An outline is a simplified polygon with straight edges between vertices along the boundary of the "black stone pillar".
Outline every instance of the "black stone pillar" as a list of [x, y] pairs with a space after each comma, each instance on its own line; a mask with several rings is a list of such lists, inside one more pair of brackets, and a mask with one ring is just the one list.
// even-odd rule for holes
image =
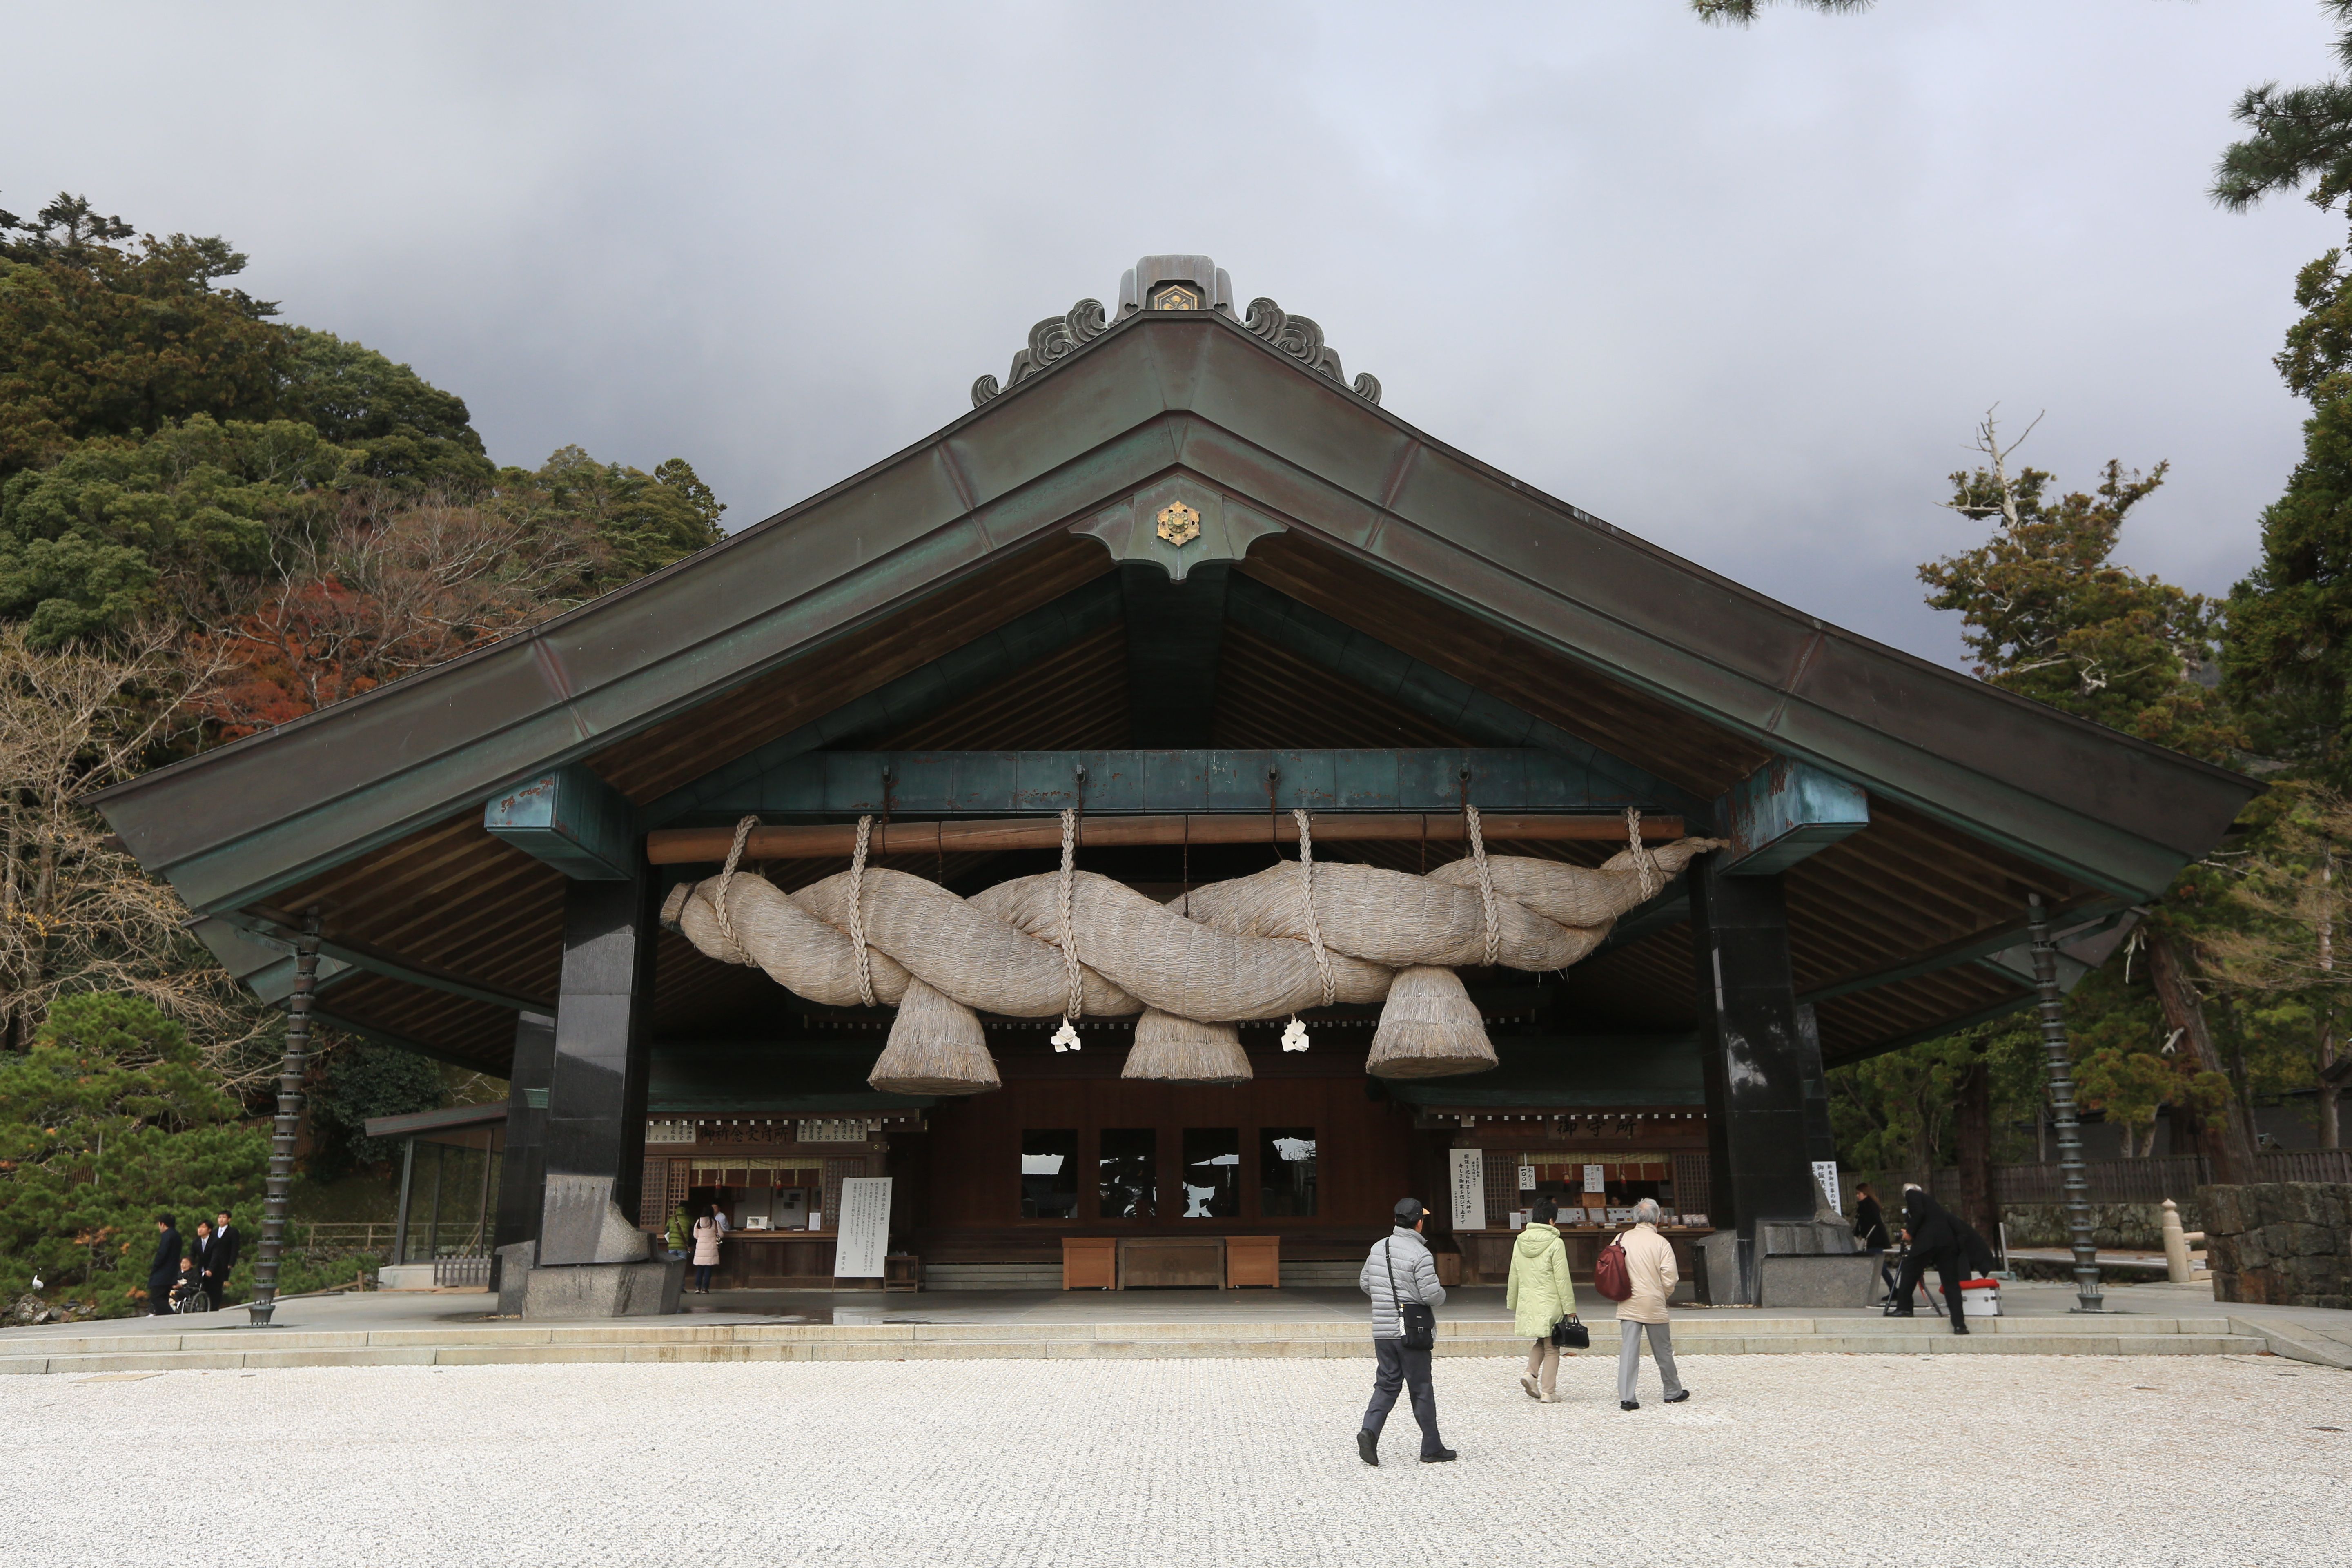
[[545, 1127], [554, 1054], [554, 1018], [542, 1015], [524, 1012], [518, 1016], [493, 1244], [494, 1248], [538, 1238], [545, 1185]]
[[656, 926], [646, 879], [568, 882], [563, 955], [544, 1130], [545, 1190], [539, 1238], [541, 1265], [642, 1261], [647, 1249], [635, 1220], [642, 1173], [649, 1051], [645, 1028]]
[[1827, 1133], [1825, 1098], [1813, 1109], [1808, 1089], [1822, 1084], [1818, 1042], [1795, 1000], [1788, 947], [1786, 901], [1779, 876], [1722, 876], [1709, 855], [1690, 868], [1699, 1028], [1708, 1101], [1712, 1224], [1737, 1228], [1744, 1299], [1754, 1301], [1759, 1260], [1755, 1244], [1760, 1222], [1811, 1219], [1814, 1207], [1809, 1161], [1816, 1136]]

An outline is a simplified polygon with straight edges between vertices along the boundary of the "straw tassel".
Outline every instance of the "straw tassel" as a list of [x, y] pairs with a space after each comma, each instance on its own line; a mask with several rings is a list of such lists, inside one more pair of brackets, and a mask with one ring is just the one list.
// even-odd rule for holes
[[1367, 1061], [1367, 1072], [1390, 1079], [1433, 1078], [1488, 1070], [1499, 1061], [1484, 1028], [1483, 1021], [1458, 975], [1450, 968], [1419, 964], [1400, 970], [1392, 982]]
[[915, 1095], [970, 1095], [1003, 1087], [976, 1013], [918, 979], [910, 979], [883, 1050], [868, 1078], [870, 1087], [884, 1092]]
[[1227, 1085], [1249, 1081], [1254, 1074], [1234, 1025], [1204, 1023], [1148, 1008], [1137, 1022], [1134, 1043], [1121, 1072], [1122, 1079]]

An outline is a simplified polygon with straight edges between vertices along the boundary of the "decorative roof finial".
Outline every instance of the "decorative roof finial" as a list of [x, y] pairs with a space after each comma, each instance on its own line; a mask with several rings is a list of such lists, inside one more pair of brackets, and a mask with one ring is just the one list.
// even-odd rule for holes
[[[1171, 255], [1142, 258], [1122, 279], [1118, 313], [1120, 320], [1145, 310], [1214, 310], [1231, 319], [1234, 316], [1230, 276], [1203, 255]], [[978, 407], [1007, 389], [1055, 365], [1109, 329], [1103, 305], [1086, 298], [1062, 316], [1048, 318], [1031, 329], [1028, 347], [1016, 354], [1003, 384], [991, 374], [979, 377], [971, 387], [973, 405]], [[1382, 392], [1378, 379], [1367, 374], [1347, 382], [1337, 353], [1325, 346], [1321, 328], [1312, 319], [1286, 313], [1271, 300], [1262, 297], [1252, 301], [1244, 326], [1279, 351], [1377, 405]]]

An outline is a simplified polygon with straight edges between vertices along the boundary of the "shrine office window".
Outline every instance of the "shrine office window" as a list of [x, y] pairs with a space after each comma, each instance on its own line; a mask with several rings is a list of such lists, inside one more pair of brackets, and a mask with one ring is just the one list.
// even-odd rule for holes
[[1236, 1128], [1189, 1128], [1182, 1131], [1181, 1218], [1232, 1218], [1240, 1215], [1240, 1131]]
[[1317, 1213], [1317, 1145], [1315, 1130], [1310, 1127], [1262, 1128], [1259, 1134], [1260, 1214], [1262, 1217], [1312, 1217]]
[[1022, 1133], [1020, 1162], [1021, 1217], [1034, 1219], [1066, 1219], [1075, 1217], [1076, 1209], [1078, 1132], [1075, 1130], [1030, 1130]]
[[1156, 1128], [1103, 1129], [1099, 1134], [1098, 1188], [1099, 1215], [1103, 1218], [1150, 1218], [1156, 1215]]

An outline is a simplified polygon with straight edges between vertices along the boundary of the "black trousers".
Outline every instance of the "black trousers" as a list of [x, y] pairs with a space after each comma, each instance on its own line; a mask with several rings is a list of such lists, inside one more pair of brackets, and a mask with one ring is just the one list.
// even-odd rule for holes
[[177, 1278], [173, 1272], [157, 1272], [150, 1275], [147, 1284], [147, 1290], [150, 1302], [150, 1315], [170, 1315], [172, 1310], [170, 1295]]
[[1922, 1281], [1928, 1268], [1932, 1265], [1937, 1272], [1941, 1293], [1950, 1312], [1957, 1313], [1961, 1310], [1959, 1282], [1965, 1276], [1957, 1248], [1928, 1254], [1913, 1252], [1905, 1260], [1894, 1300], [1897, 1308], [1909, 1309], [1913, 1291]]
[[225, 1296], [225, 1279], [207, 1276], [202, 1287], [207, 1299], [209, 1310], [215, 1311], [222, 1310]]
[[1400, 1339], [1380, 1338], [1374, 1341], [1377, 1361], [1374, 1393], [1363, 1418], [1362, 1429], [1378, 1436], [1401, 1392], [1409, 1387], [1411, 1405], [1422, 1434], [1422, 1455], [1430, 1457], [1444, 1448], [1439, 1434], [1431, 1374], [1431, 1350], [1407, 1350]]

